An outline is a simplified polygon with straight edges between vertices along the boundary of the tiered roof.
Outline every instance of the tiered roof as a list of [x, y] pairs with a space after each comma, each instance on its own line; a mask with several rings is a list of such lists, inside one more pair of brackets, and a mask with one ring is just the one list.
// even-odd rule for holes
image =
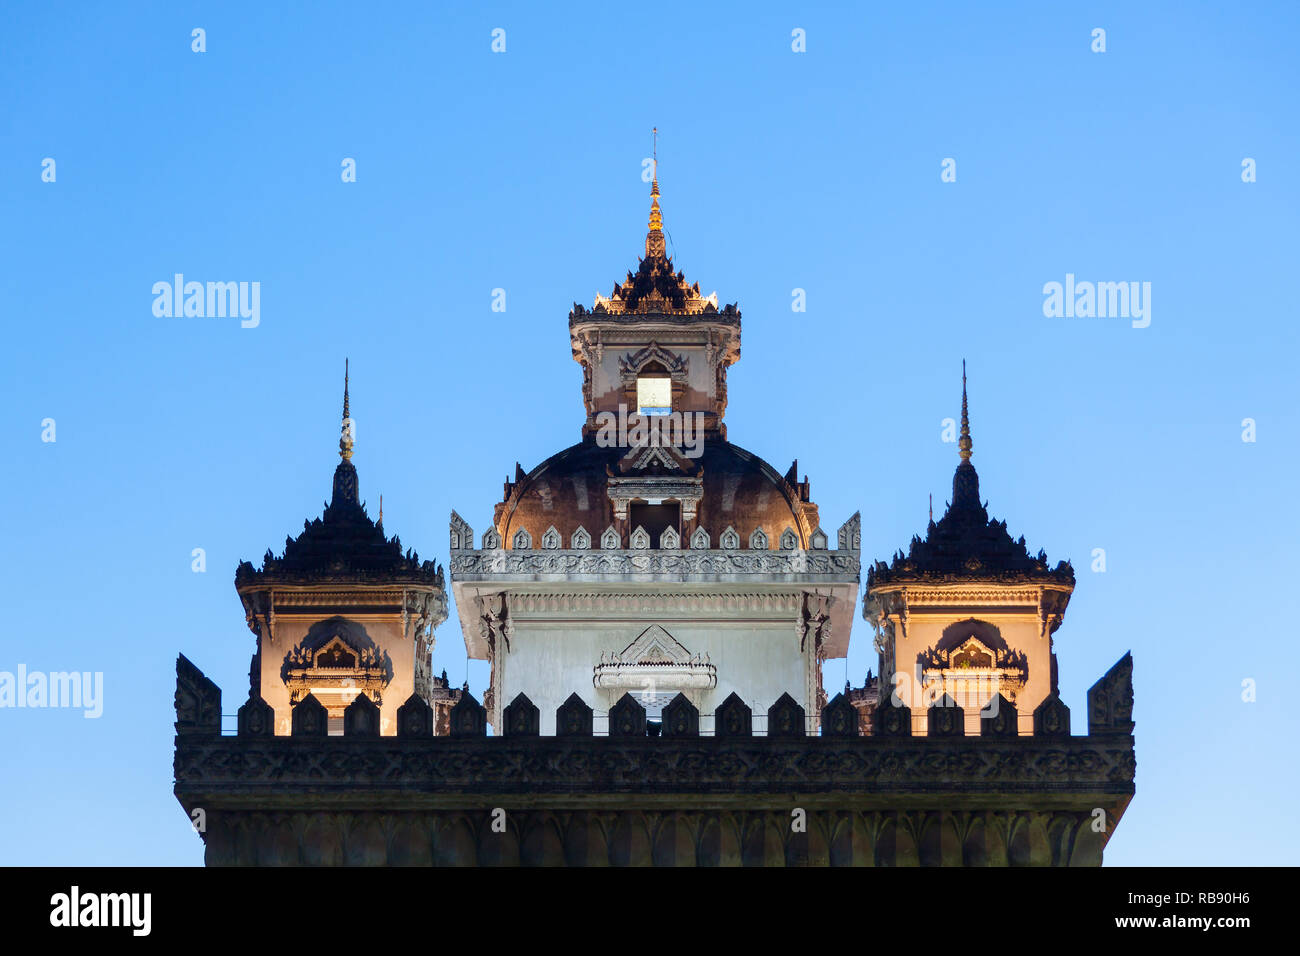
[[1039, 581], [1073, 585], [1075, 572], [1069, 562], [1063, 560], [1052, 569], [1043, 550], [1031, 557], [1023, 536], [1014, 540], [1007, 530], [1007, 522], [990, 518], [986, 504], [981, 503], [978, 475], [970, 460], [973, 446], [969, 425], [965, 368], [963, 362], [963, 385], [960, 448], [961, 461], [954, 474], [952, 499], [943, 517], [936, 523], [931, 516], [925, 538], [913, 537], [906, 555], [899, 551], [888, 564], [879, 560], [869, 569], [867, 588], [903, 583], [940, 583], [951, 580]]
[[681, 271], [674, 271], [672, 259], [667, 254], [660, 205], [656, 163], [651, 193], [652, 202], [644, 255], [635, 272], [628, 271], [625, 281], [615, 283], [609, 297], [598, 294], [590, 311], [575, 302], [570, 318], [571, 322], [589, 320], [591, 316], [606, 315], [664, 314], [677, 315], [719, 315], [722, 321], [739, 321], [739, 313], [734, 303], [719, 310], [716, 292], [706, 297], [701, 294], [698, 282], [690, 285]]
[[241, 562], [236, 573], [236, 586], [288, 583], [408, 583], [429, 585], [441, 589], [444, 585], [443, 569], [432, 561], [421, 562], [417, 554], [409, 549], [403, 552], [399, 538], [385, 536], [381, 515], [378, 521], [371, 519], [360, 499], [357, 470], [351, 461], [353, 449], [352, 421], [349, 416], [348, 380], [345, 370], [345, 387], [340, 454], [341, 460], [334, 473], [332, 496], [321, 517], [304, 522], [304, 530], [297, 538], [287, 536], [283, 554], [277, 558], [268, 548], [260, 570], [247, 561]]

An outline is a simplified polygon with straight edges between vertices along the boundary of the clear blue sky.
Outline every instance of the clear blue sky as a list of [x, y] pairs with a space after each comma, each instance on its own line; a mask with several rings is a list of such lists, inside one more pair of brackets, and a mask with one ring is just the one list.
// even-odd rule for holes
[[[1295, 4], [1002, 4], [806, 5], [581, 4], [564, 12], [529, 4], [6, 4], [0, 14], [0, 297], [6, 313], [0, 375], [3, 440], [0, 669], [103, 671], [105, 712], [0, 710], [0, 863], [198, 864], [202, 849], [170, 791], [175, 653], [181, 650], [223, 688], [227, 713], [244, 700], [252, 643], [231, 580], [240, 558], [256, 559], [321, 512], [335, 464], [343, 358], [350, 355], [361, 491], [405, 544], [445, 563], [451, 507], [482, 532], [516, 459], [527, 468], [579, 438], [581, 371], [570, 355], [565, 316], [636, 266], [649, 205], [640, 165], [658, 125], [664, 218], [678, 266], [744, 312], [743, 360], [730, 371], [729, 437], [783, 469], [797, 456], [829, 531], [861, 508], [865, 559], [886, 558], [924, 528], [928, 493], [942, 506], [957, 458], [940, 422], [959, 413], [960, 359], [968, 359], [976, 462], [991, 511], [1051, 557], [1074, 560], [1079, 585], [1057, 640], [1063, 696], [1084, 731], [1086, 688], [1129, 648], [1136, 657], [1137, 795], [1107, 852], [1108, 864], [1292, 863], [1299, 728], [1293, 691], [1297, 443], [1296, 337], [1298, 20]], [[193, 279], [260, 281], [262, 322], [153, 316], [151, 286], [180, 272]], [[1065, 278], [1152, 282], [1152, 321], [1044, 318], [1042, 286]], [[465, 650], [453, 616], [439, 631], [434, 667], [464, 680]], [[847, 673], [856, 685], [875, 662], [867, 626], [857, 617]], [[481, 696], [488, 665], [472, 662], [468, 680]], [[357, 159], [357, 183], [339, 181], [343, 158]], [[807, 313], [791, 313], [791, 289], [806, 289]], [[207, 549], [207, 573], [190, 571], [194, 547]], [[1241, 182], [1244, 157], [1257, 160], [1258, 183]], [[1107, 52], [1090, 51], [1092, 28], [1107, 30]], [[957, 160], [957, 183], [939, 181], [944, 158]], [[206, 29], [207, 53], [191, 52], [192, 28]], [[826, 684], [843, 687], [844, 662], [830, 663]], [[792, 29], [806, 29], [807, 53], [791, 52]], [[490, 311], [495, 287], [507, 289], [507, 312]], [[41, 182], [43, 158], [56, 159], [57, 182]], [[41, 442], [42, 419], [55, 418], [57, 442]], [[506, 29], [506, 53], [490, 52], [495, 27]], [[1257, 442], [1241, 441], [1243, 418], [1257, 421]], [[1240, 700], [1245, 678], [1257, 681], [1257, 702]], [[1107, 572], [1088, 570], [1100, 546]]]

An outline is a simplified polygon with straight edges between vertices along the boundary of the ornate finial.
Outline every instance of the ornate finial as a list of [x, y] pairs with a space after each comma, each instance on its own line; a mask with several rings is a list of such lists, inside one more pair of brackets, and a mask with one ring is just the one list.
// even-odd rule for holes
[[961, 429], [959, 441], [960, 461], [954, 474], [951, 510], [961, 514], [981, 516], [980, 520], [988, 520], [980, 504], [979, 482], [978, 475], [971, 461], [972, 441], [970, 433], [967, 396], [965, 362], [963, 359], [963, 387]]
[[652, 202], [649, 223], [649, 230], [646, 241], [646, 256], [665, 256], [665, 243], [662, 226], [662, 217], [658, 198], [660, 194], [657, 182], [657, 126], [651, 130], [653, 135], [652, 184], [651, 196]]
[[933, 496], [931, 492], [929, 495], [929, 519], [930, 523], [933, 523]]
[[379, 497], [379, 506], [378, 523], [382, 525], [383, 515], [383, 499], [382, 494]]
[[963, 358], [963, 379], [962, 402], [961, 432], [959, 442], [960, 457], [963, 461], [967, 461], [971, 458], [972, 446], [969, 424], [966, 379], [966, 364]]
[[353, 423], [350, 417], [349, 406], [349, 360], [345, 358], [345, 386], [340, 444], [340, 457], [347, 462], [352, 457], [353, 443]]

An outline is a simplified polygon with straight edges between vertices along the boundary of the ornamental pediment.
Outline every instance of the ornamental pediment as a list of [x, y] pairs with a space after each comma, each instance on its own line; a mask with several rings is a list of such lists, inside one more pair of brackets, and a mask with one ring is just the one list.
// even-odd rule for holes
[[648, 628], [635, 640], [616, 655], [616, 659], [627, 663], [660, 662], [674, 661], [679, 662], [689, 661], [691, 655], [687, 649], [660, 625], [653, 625]]
[[610, 654], [602, 652], [601, 661], [593, 667], [593, 685], [598, 688], [628, 688], [643, 689], [652, 686], [662, 689], [689, 689], [710, 688], [716, 685], [716, 669], [706, 655], [693, 654], [664, 628], [657, 624], [649, 627], [621, 651]]

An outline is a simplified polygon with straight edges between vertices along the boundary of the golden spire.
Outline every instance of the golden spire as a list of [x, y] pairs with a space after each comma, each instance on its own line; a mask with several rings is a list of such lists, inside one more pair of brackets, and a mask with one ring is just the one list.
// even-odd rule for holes
[[649, 222], [649, 230], [646, 241], [646, 256], [665, 256], [665, 243], [662, 225], [662, 217], [658, 198], [660, 194], [657, 182], [657, 127], [652, 129], [653, 138], [653, 174], [651, 195], [652, 201]]
[[966, 379], [966, 364], [963, 358], [963, 387], [961, 429], [959, 444], [960, 456], [963, 462], [968, 462], [971, 456], [973, 443], [971, 437], [969, 425]]
[[349, 406], [349, 361], [345, 357], [345, 386], [341, 435], [339, 445], [341, 458], [346, 461], [352, 457], [353, 443], [353, 423], [350, 417]]

